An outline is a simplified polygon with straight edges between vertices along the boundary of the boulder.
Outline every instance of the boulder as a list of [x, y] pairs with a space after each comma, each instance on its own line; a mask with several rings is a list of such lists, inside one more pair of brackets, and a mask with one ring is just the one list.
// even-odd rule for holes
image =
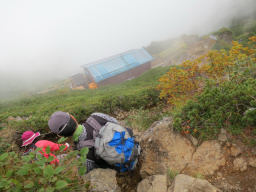
[[141, 158], [141, 166], [140, 173], [143, 179], [147, 177], [147, 176], [161, 174], [166, 174], [167, 170], [170, 169], [176, 171], [180, 171], [185, 168], [185, 167], [191, 160], [193, 152], [194, 154], [195, 149], [189, 140], [185, 138], [179, 134], [174, 133], [172, 129], [172, 123], [171, 119], [164, 119], [164, 120], [156, 122], [142, 135], [141, 140], [142, 153]]
[[211, 140], [213, 141], [206, 141], [201, 144], [193, 155], [192, 159], [188, 164], [185, 170], [185, 173], [188, 173], [194, 175], [198, 174], [207, 175], [213, 175], [215, 171], [219, 169], [220, 166], [224, 166], [226, 162], [221, 146], [216, 140]]
[[182, 174], [180, 174], [175, 177], [173, 182], [171, 186], [168, 188], [168, 192], [220, 192], [220, 190], [212, 185], [206, 180], [190, 177], [190, 176]]
[[108, 192], [121, 192], [121, 190], [117, 184], [116, 175], [116, 171], [111, 169], [94, 169], [84, 176], [83, 178], [85, 181], [90, 183], [90, 191], [93, 192], [103, 192], [107, 191]]
[[233, 163], [234, 169], [237, 170], [243, 171], [247, 170], [247, 163], [245, 159], [241, 157], [237, 158], [233, 161]]
[[137, 188], [137, 192], [167, 192], [167, 179], [166, 175], [154, 175], [149, 177], [148, 177], [143, 180], [138, 184]]

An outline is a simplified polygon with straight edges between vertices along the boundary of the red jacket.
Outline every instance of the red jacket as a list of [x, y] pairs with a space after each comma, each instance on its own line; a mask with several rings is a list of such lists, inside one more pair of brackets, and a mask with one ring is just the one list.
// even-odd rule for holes
[[35, 145], [37, 148], [41, 148], [41, 150], [39, 151], [44, 157], [48, 158], [49, 156], [49, 155], [54, 157], [54, 160], [49, 163], [54, 164], [58, 164], [59, 162], [59, 161], [55, 155], [51, 153], [48, 154], [47, 155], [46, 149], [49, 145], [51, 152], [58, 151], [60, 150], [60, 146], [64, 145], [66, 146], [64, 150], [65, 152], [68, 148], [70, 146], [66, 143], [67, 144], [59, 144], [46, 140], [41, 140], [37, 142], [36, 141]]

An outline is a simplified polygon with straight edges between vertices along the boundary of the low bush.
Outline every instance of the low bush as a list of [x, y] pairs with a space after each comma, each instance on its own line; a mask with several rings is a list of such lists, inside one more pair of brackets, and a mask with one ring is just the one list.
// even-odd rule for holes
[[221, 128], [225, 128], [229, 130], [232, 134], [239, 134], [244, 128], [248, 126], [252, 126], [256, 127], [256, 123], [255, 119], [256, 115], [256, 88], [256, 79], [250, 78], [237, 83], [237, 79], [234, 81], [229, 81], [217, 86], [209, 85], [206, 87], [202, 94], [198, 96], [193, 100], [188, 101], [186, 105], [180, 110], [182, 111], [176, 113], [174, 119], [174, 128], [186, 134], [191, 134], [201, 140], [217, 138], [216, 137]]
[[255, 69], [256, 55], [256, 36], [249, 37], [249, 45], [250, 46], [246, 47], [234, 41], [232, 44], [232, 48], [228, 51], [224, 50], [211, 50], [206, 54], [193, 60], [187, 60], [178, 66], [171, 67], [169, 71], [160, 78], [158, 88], [160, 91], [160, 97], [167, 99], [169, 104], [174, 105], [182, 100], [187, 100], [192, 98], [196, 95], [200, 94], [204, 87], [205, 81], [212, 80], [220, 84], [233, 78], [247, 70], [251, 73]]

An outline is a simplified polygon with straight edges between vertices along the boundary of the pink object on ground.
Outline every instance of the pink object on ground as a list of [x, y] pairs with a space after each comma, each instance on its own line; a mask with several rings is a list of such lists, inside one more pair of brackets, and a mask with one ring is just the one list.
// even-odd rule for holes
[[39, 136], [40, 136], [40, 133], [38, 132], [34, 133], [33, 131], [26, 131], [22, 134], [22, 138], [21, 136], [23, 143], [22, 142], [22, 147], [25, 146], [29, 145], [29, 144], [33, 143], [34, 139]]

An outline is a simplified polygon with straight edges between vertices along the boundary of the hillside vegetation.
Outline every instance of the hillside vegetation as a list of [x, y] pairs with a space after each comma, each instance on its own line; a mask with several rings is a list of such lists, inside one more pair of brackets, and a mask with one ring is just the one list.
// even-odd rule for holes
[[[234, 41], [231, 49], [227, 51], [223, 50], [218, 51], [214, 50], [192, 61], [186, 61], [180, 65], [172, 67], [165, 75], [160, 78], [160, 83], [158, 87], [161, 91], [160, 98], [167, 98], [169, 103], [174, 106], [182, 102], [186, 104], [174, 115], [174, 128], [186, 134], [191, 134], [201, 140], [216, 138], [221, 128], [227, 128], [232, 134], [240, 134], [242, 130], [251, 126], [256, 127], [256, 123], [255, 119], [256, 113], [256, 63], [256, 36], [251, 36], [247, 47]], [[187, 100], [191, 101], [186, 103]]]
[[157, 84], [157, 79], [167, 71], [168, 67], [159, 67], [147, 72], [138, 78], [134, 79], [118, 85], [104, 87], [96, 90], [70, 91], [65, 89], [24, 99], [12, 102], [6, 104], [2, 104], [0, 111], [0, 121], [4, 123], [9, 116], [17, 117], [18, 116], [28, 118], [28, 120], [15, 122], [15, 121], [11, 122], [11, 127], [15, 128], [21, 132], [28, 129], [37, 130], [44, 132], [49, 130], [47, 123], [49, 117], [53, 112], [58, 110], [67, 111], [75, 116], [79, 122], [88, 118], [88, 115], [96, 111], [104, 112], [112, 115], [117, 110], [122, 110], [127, 111], [127, 110], [144, 108], [144, 109], [152, 107], [156, 105], [160, 102], [159, 93], [155, 88]]

